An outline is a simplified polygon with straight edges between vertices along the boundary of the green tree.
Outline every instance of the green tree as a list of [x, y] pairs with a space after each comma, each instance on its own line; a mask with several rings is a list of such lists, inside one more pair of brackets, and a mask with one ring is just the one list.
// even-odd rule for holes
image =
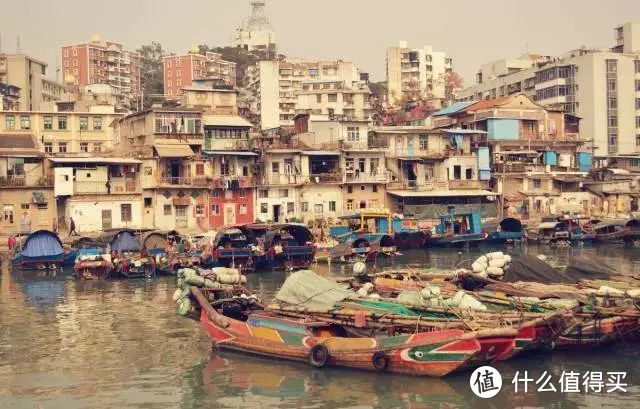
[[165, 52], [160, 43], [155, 41], [148, 45], [142, 45], [137, 51], [140, 55], [140, 64], [141, 86], [143, 93], [143, 109], [149, 108], [152, 104], [163, 100], [164, 87], [163, 84], [163, 62], [162, 58]]

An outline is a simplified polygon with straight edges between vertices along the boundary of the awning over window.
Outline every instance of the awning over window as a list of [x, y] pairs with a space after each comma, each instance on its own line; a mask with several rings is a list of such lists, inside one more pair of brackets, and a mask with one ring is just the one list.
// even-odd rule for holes
[[185, 144], [175, 145], [165, 145], [155, 144], [154, 147], [159, 157], [178, 158], [194, 156], [194, 153], [190, 146]]
[[32, 192], [32, 197], [33, 203], [38, 204], [45, 204], [47, 203], [43, 192]]
[[176, 206], [187, 206], [190, 204], [190, 200], [188, 197], [180, 198], [176, 198], [173, 198], [173, 205]]

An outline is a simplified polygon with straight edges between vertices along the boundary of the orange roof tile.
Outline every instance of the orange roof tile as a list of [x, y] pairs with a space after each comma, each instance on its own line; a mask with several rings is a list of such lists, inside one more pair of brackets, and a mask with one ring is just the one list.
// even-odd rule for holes
[[511, 101], [512, 96], [504, 96], [506, 97], [501, 97], [493, 99], [485, 100], [480, 101], [472, 105], [465, 110], [468, 112], [472, 112], [495, 107], [503, 105]]

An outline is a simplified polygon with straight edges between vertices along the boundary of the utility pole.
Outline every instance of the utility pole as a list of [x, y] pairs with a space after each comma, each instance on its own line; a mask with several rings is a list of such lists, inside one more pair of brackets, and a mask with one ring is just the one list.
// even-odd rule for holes
[[16, 47], [16, 53], [19, 54], [21, 53], [21, 46], [20, 37], [18, 34], [17, 38]]

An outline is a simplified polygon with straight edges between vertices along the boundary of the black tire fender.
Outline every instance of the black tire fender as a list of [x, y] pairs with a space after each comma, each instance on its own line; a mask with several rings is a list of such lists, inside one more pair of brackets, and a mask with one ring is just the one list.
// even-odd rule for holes
[[372, 363], [375, 369], [379, 371], [384, 371], [388, 368], [389, 359], [385, 352], [383, 351], [378, 351], [373, 354], [372, 359]]
[[315, 344], [310, 350], [309, 357], [309, 361], [312, 366], [316, 368], [321, 368], [325, 366], [329, 361], [330, 355], [328, 348], [323, 344]]

